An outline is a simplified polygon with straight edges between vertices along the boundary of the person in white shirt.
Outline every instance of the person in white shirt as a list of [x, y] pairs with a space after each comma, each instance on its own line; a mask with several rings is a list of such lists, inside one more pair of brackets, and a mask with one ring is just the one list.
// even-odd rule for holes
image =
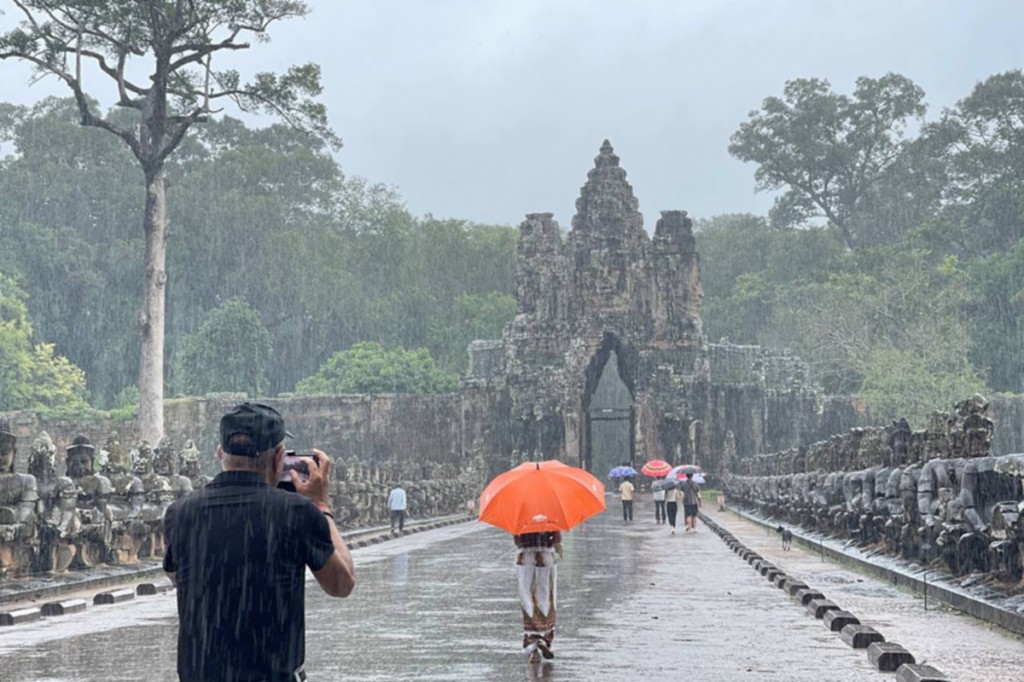
[[659, 524], [666, 522], [666, 492], [664, 489], [660, 489], [653, 492], [653, 499], [655, 503], [655, 509], [656, 523]]
[[395, 486], [390, 492], [388, 498], [388, 504], [390, 512], [391, 532], [393, 535], [397, 531], [400, 535], [404, 530], [404, 523], [407, 504], [407, 496], [405, 491], [397, 482]]

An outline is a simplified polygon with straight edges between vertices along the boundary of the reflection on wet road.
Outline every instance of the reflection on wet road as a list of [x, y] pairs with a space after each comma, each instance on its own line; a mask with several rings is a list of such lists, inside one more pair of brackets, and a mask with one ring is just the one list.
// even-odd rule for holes
[[[331, 680], [628, 680], [678, 672], [680, 679], [878, 680], [862, 652], [854, 652], [741, 561], [711, 532], [670, 537], [666, 527], [641, 518], [627, 526], [610, 511], [567, 535], [559, 577], [559, 617], [553, 662], [530, 666], [521, 655], [521, 625], [513, 571], [513, 546], [509, 535], [472, 521], [354, 551], [358, 577], [356, 592], [347, 601], [326, 598], [312, 581], [307, 584], [307, 668], [312, 682]], [[173, 594], [122, 605], [91, 608], [84, 613], [0, 631], [0, 666], [4, 679], [96, 682], [174, 680], [176, 625]]]

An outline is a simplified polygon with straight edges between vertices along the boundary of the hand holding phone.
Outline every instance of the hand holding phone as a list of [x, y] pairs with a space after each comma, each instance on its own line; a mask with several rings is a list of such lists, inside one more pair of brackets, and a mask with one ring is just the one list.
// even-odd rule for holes
[[290, 482], [294, 483], [295, 478], [304, 481], [308, 480], [310, 475], [310, 461], [315, 462], [314, 466], [318, 465], [318, 455], [314, 452], [307, 452], [285, 451], [284, 460], [281, 474], [278, 483]]
[[311, 453], [315, 456], [306, 460], [308, 474], [303, 478], [300, 474], [296, 473], [293, 479], [293, 484], [296, 491], [312, 500], [320, 508], [330, 508], [329, 493], [329, 484], [330, 459], [323, 451], [315, 449]]

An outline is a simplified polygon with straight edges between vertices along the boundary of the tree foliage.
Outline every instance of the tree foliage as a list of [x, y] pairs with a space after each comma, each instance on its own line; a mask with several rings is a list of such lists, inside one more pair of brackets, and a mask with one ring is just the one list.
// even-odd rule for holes
[[[21, 19], [16, 28], [0, 36], [0, 60], [18, 60], [31, 64], [38, 77], [54, 76], [71, 91], [80, 124], [112, 134], [128, 148], [142, 174], [144, 191], [140, 205], [144, 233], [142, 302], [135, 317], [140, 337], [138, 383], [140, 394], [138, 430], [149, 442], [158, 442], [163, 433], [166, 252], [168, 233], [165, 164], [196, 124], [207, 122], [222, 102], [232, 102], [242, 111], [268, 113], [332, 143], [339, 144], [327, 123], [325, 108], [315, 99], [321, 93], [319, 67], [313, 64], [291, 66], [284, 74], [258, 73], [246, 83], [236, 70], [213, 68], [225, 54], [249, 49], [248, 38], [267, 41], [269, 27], [280, 20], [307, 15], [309, 7], [299, 0], [133, 0], [126, 2], [98, 2], [94, 0], [13, 0]], [[93, 76], [117, 95], [113, 101], [123, 116], [104, 116], [89, 92], [96, 93]], [[137, 71], [146, 73], [146, 79], [135, 78]]]
[[920, 119], [925, 113], [924, 92], [910, 80], [900, 75], [891, 73], [877, 79], [858, 77], [852, 97], [833, 92], [828, 81], [819, 79], [797, 79], [786, 82], [783, 97], [766, 97], [760, 111], [754, 111], [732, 137], [729, 152], [738, 159], [758, 164], [755, 176], [760, 190], [784, 190], [772, 211], [776, 224], [786, 226], [800, 225], [814, 217], [823, 215], [837, 231], [848, 249], [865, 244], [867, 237], [856, 225], [866, 210], [866, 204], [895, 170], [906, 152], [905, 132], [908, 122]]
[[85, 378], [83, 372], [64, 357], [55, 354], [53, 344], [35, 342], [32, 326], [25, 303], [25, 294], [12, 279], [0, 274], [0, 410], [51, 408], [71, 408], [84, 406]]
[[457, 386], [457, 376], [439, 369], [426, 349], [408, 350], [397, 348], [386, 349], [378, 343], [362, 342], [331, 356], [314, 375], [300, 381], [296, 387], [296, 392], [309, 395], [405, 393], [420, 394], [443, 393], [453, 391]]
[[[243, 297], [257, 310], [274, 344], [265, 387], [270, 394], [289, 390], [337, 351], [364, 340], [408, 348], [425, 347], [447, 372], [465, 369], [467, 343], [481, 336], [497, 338], [514, 313], [515, 228], [411, 216], [394, 189], [343, 175], [325, 142], [281, 124], [255, 130], [228, 116], [196, 128], [166, 165], [177, 199], [168, 254], [166, 349], [169, 368], [174, 368], [187, 336], [196, 332], [210, 312], [229, 299]], [[134, 334], [137, 284], [143, 272], [136, 255], [144, 246], [134, 206], [142, 190], [132, 182], [131, 156], [108, 135], [76, 125], [73, 102], [49, 99], [31, 108], [11, 107], [6, 110], [8, 154], [0, 160], [0, 271], [16, 274], [32, 294], [28, 304], [40, 335], [87, 372], [90, 393], [98, 406], [108, 407], [137, 376], [138, 336]]]
[[210, 312], [198, 330], [183, 339], [182, 347], [175, 360], [175, 388], [180, 392], [191, 395], [200, 395], [213, 392], [244, 392], [251, 396], [262, 395], [267, 387], [266, 373], [273, 350], [271, 337], [261, 321], [259, 313], [241, 298], [233, 298]]

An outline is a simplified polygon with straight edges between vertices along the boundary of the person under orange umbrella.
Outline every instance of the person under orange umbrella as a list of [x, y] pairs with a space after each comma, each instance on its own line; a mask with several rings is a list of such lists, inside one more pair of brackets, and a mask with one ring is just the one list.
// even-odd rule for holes
[[527, 462], [498, 476], [487, 485], [481, 496], [479, 519], [512, 533], [516, 548], [516, 571], [523, 621], [523, 650], [531, 662], [553, 658], [552, 644], [555, 632], [557, 592], [557, 557], [561, 556], [561, 531], [567, 531], [591, 516], [605, 510], [604, 487], [601, 481], [584, 470], [566, 465], [556, 460], [540, 462]]

